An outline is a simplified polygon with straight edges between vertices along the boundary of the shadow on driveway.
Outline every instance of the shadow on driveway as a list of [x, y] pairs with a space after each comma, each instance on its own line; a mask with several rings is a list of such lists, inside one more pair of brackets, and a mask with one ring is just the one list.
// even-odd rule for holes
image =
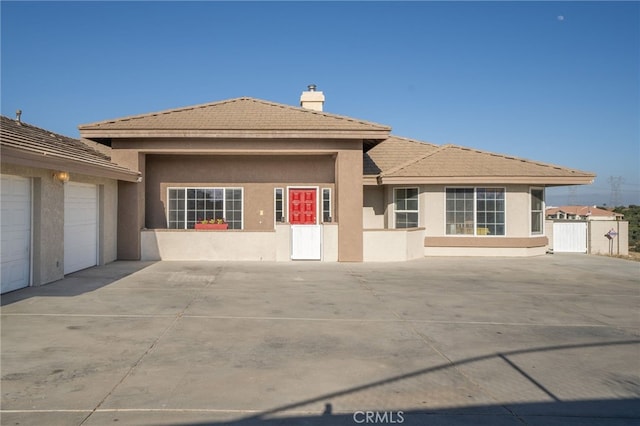
[[[534, 424], [538, 425], [559, 424], [617, 424], [640, 424], [640, 383], [630, 383], [631, 391], [638, 396], [615, 399], [592, 399], [563, 401], [537, 380], [529, 375], [513, 361], [513, 357], [524, 354], [599, 347], [616, 347], [634, 345], [640, 345], [640, 340], [620, 340], [618, 341], [559, 345], [515, 350], [472, 357], [458, 361], [450, 362], [377, 381], [271, 409], [255, 415], [235, 420], [201, 422], [173, 423], [177, 426], [198, 425], [231, 425], [235, 426], [272, 425], [290, 426], [299, 425], [317, 426], [322, 425], [391, 424], [416, 425], [452, 425], [464, 424], [511, 425]], [[400, 409], [376, 412], [368, 411], [356, 411], [352, 413], [334, 413], [332, 400], [348, 395], [412, 378], [491, 359], [499, 359], [547, 395], [551, 401], [531, 402], [505, 403], [422, 410], [409, 409], [405, 410]], [[324, 403], [324, 412], [317, 415], [288, 416], [286, 412], [319, 403]]]
[[38, 296], [55, 297], [71, 297], [94, 291], [113, 283], [127, 276], [140, 271], [152, 265], [157, 262], [127, 261], [116, 261], [105, 265], [93, 267], [70, 274], [66, 275], [63, 279], [40, 286], [29, 287], [13, 291], [2, 295], [0, 301], [0, 306], [6, 306], [16, 302]]

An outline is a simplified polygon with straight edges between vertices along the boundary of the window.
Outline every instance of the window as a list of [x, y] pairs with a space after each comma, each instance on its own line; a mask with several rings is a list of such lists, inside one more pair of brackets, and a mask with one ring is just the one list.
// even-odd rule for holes
[[505, 235], [505, 205], [504, 189], [494, 188], [476, 188], [476, 231], [477, 235]]
[[173, 229], [193, 229], [196, 222], [206, 219], [224, 219], [229, 225], [229, 229], [242, 229], [242, 188], [168, 188], [168, 228]]
[[446, 191], [446, 234], [451, 235], [469, 234], [474, 235], [473, 227], [474, 209], [473, 201], [474, 197], [474, 192], [473, 188], [448, 188]]
[[505, 190], [501, 188], [446, 188], [446, 235], [505, 235]]
[[274, 216], [276, 223], [280, 223], [284, 222], [284, 200], [283, 196], [284, 192], [283, 188], [275, 188], [274, 193], [274, 201], [275, 205], [274, 207], [275, 211]]
[[530, 193], [531, 201], [530, 199], [531, 207], [531, 234], [543, 234], [544, 230], [544, 189], [540, 188], [531, 188]]
[[331, 188], [322, 188], [322, 217], [323, 222], [328, 223], [332, 221], [331, 210]]
[[418, 227], [418, 192], [419, 194], [418, 188], [394, 188], [395, 212], [395, 228], [409, 228]]

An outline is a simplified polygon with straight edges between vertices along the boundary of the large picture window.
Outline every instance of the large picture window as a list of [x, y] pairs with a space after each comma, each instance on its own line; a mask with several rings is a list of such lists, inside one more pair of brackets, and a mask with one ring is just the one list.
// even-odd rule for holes
[[395, 212], [395, 228], [409, 228], [418, 227], [419, 214], [418, 213], [419, 208], [418, 195], [419, 193], [418, 188], [394, 188]]
[[498, 236], [505, 235], [505, 190], [501, 188], [446, 188], [446, 235], [489, 235]]
[[224, 219], [228, 224], [228, 229], [242, 229], [243, 211], [243, 193], [242, 188], [168, 188], [168, 228], [173, 229], [193, 229], [195, 224], [201, 220], [218, 219]]
[[544, 189], [540, 188], [531, 188], [530, 195], [531, 193], [531, 234], [538, 235], [543, 234], [544, 230]]

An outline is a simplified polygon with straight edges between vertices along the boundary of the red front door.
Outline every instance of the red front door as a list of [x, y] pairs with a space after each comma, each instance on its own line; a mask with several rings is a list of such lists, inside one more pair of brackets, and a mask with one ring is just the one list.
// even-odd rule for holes
[[289, 189], [289, 222], [296, 225], [305, 224], [316, 224], [316, 217], [317, 207], [316, 203], [317, 193], [317, 189]]

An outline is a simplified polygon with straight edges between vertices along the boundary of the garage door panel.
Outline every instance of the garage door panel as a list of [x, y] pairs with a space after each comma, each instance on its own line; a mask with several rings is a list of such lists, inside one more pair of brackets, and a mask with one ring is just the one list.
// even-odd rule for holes
[[65, 202], [64, 249], [64, 273], [66, 274], [97, 265], [97, 187], [93, 185], [82, 184], [70, 182], [65, 185]]
[[30, 179], [16, 176], [2, 175], [0, 188], [2, 200], [0, 218], [0, 228], [1, 236], [0, 255], [1, 261], [0, 292], [4, 293], [28, 286], [30, 281], [31, 216], [31, 183]]

